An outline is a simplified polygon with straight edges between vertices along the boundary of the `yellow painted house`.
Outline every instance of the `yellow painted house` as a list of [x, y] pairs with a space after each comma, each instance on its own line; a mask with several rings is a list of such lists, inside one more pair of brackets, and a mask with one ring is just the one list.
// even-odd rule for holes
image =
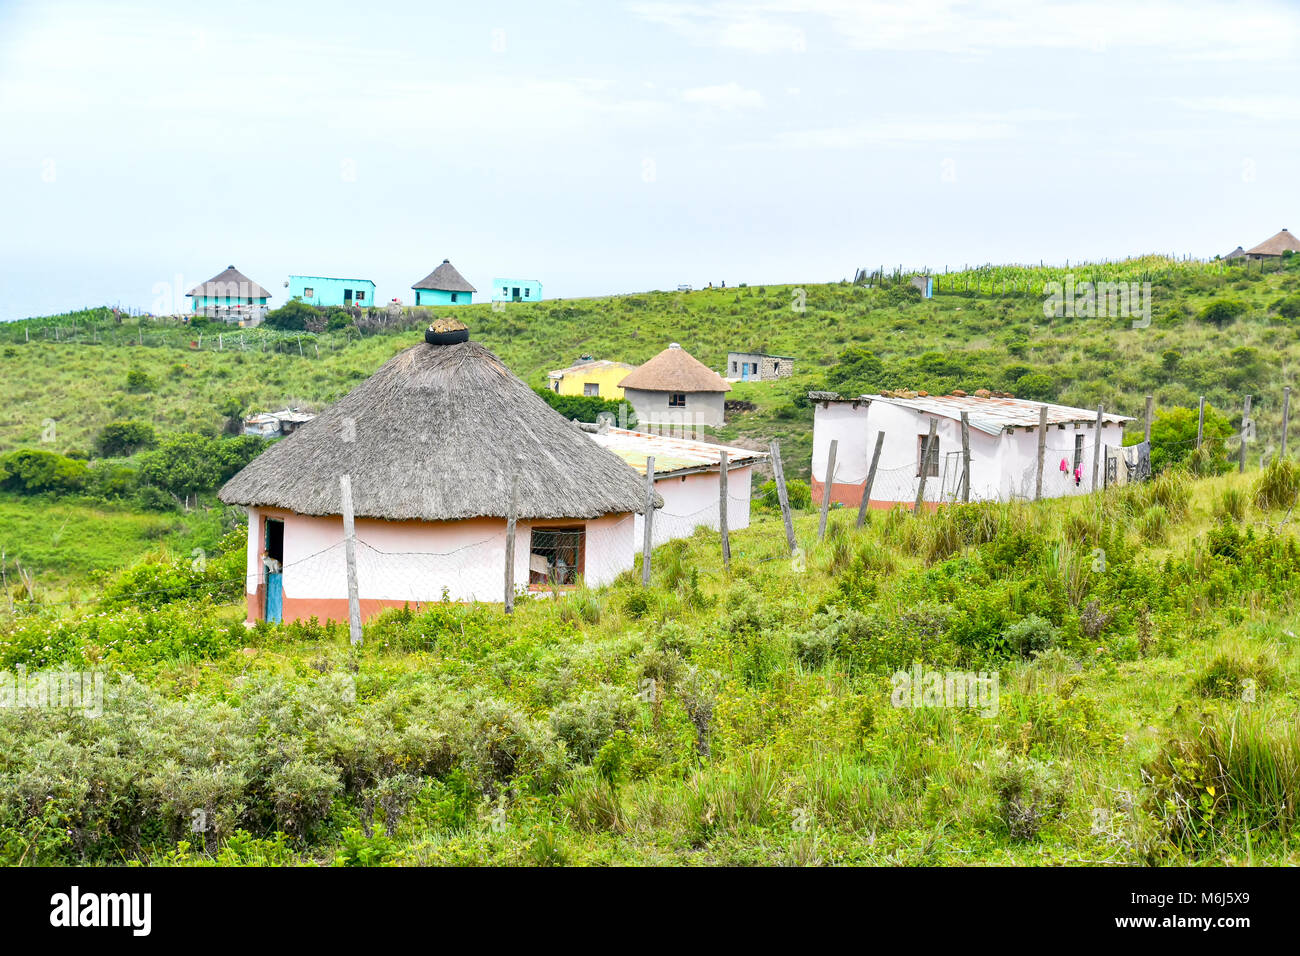
[[568, 368], [548, 372], [548, 384], [552, 391], [562, 395], [589, 396], [620, 401], [625, 395], [619, 383], [636, 367], [625, 363], [603, 360], [597, 360], [584, 356], [578, 363]]

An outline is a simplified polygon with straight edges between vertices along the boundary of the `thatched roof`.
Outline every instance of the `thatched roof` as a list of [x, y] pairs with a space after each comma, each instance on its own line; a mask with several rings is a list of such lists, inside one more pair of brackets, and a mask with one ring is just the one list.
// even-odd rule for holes
[[1234, 250], [1223, 257], [1226, 260], [1230, 260], [1242, 257], [1246, 255], [1244, 250], [1240, 245], [1234, 249]]
[[233, 264], [222, 272], [186, 293], [189, 296], [256, 298], [267, 297], [271, 295], [267, 290], [241, 273]]
[[650, 391], [685, 392], [730, 392], [730, 387], [722, 377], [686, 352], [679, 344], [673, 343], [666, 349], [635, 370], [619, 382], [619, 387]]
[[587, 519], [606, 514], [644, 511], [644, 481], [616, 455], [598, 446], [551, 407], [481, 344], [471, 341], [441, 347], [422, 343], [399, 353], [347, 395], [254, 460], [220, 490], [219, 498], [229, 504], [278, 507], [309, 515], [341, 514], [339, 476], [351, 475], [355, 515], [392, 520], [447, 520], [507, 516], [513, 475], [518, 475], [518, 517], [525, 519]]
[[1279, 256], [1288, 250], [1300, 253], [1300, 241], [1285, 228], [1278, 233], [1262, 243], [1246, 251], [1246, 255], [1262, 255]]
[[473, 292], [477, 291], [458, 271], [448, 260], [444, 259], [442, 263], [430, 274], [415, 284], [411, 288], [417, 290], [431, 290], [455, 292]]

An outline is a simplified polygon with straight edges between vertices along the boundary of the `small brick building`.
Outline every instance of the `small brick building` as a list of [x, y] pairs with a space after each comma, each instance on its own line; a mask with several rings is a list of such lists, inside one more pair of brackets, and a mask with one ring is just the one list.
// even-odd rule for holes
[[732, 351], [728, 353], [724, 377], [731, 380], [750, 381], [764, 381], [787, 377], [793, 373], [794, 357], [771, 355], [759, 352], [744, 352]]

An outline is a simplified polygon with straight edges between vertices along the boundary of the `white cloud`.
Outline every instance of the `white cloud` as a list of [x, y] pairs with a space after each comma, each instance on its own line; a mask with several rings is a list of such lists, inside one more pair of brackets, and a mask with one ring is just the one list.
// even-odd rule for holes
[[916, 144], [950, 144], [1005, 140], [1030, 132], [1041, 133], [1041, 128], [1031, 128], [1036, 124], [1070, 121], [1074, 114], [1040, 110], [1016, 110], [999, 113], [973, 114], [959, 116], [923, 118], [892, 116], [875, 121], [837, 126], [784, 131], [767, 140], [741, 144], [743, 149], [847, 150]]
[[1273, 96], [1215, 96], [1213, 97], [1178, 98], [1173, 101], [1192, 111], [1225, 114], [1251, 120], [1272, 122], [1285, 121], [1300, 121], [1300, 98]]
[[765, 105], [763, 97], [757, 90], [747, 89], [734, 82], [725, 84], [692, 88], [682, 92], [683, 102], [726, 110], [751, 109], [761, 109]]
[[1219, 0], [1152, 0], [1143, 4], [1124, 0], [1004, 0], [996, 5], [960, 0], [703, 0], [695, 3], [633, 2], [629, 10], [645, 21], [667, 26], [694, 43], [760, 53], [801, 52], [805, 29], [819, 38], [824, 32], [849, 49], [919, 51], [972, 55], [1011, 49], [1053, 49], [1100, 53], [1116, 50], [1137, 50], [1172, 58], [1256, 62], [1284, 62], [1296, 56], [1300, 19], [1292, 8], [1275, 0], [1262, 0], [1250, 5], [1225, 4]]

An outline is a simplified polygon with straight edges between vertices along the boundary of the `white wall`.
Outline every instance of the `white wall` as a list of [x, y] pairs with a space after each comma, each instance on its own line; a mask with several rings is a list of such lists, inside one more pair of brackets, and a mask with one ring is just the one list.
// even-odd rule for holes
[[635, 411], [639, 426], [650, 424], [694, 425], [720, 427], [724, 424], [725, 392], [686, 392], [686, 408], [672, 408], [668, 406], [669, 392], [653, 391], [625, 388], [624, 395]]
[[[825, 483], [831, 439], [839, 439], [834, 483], [861, 485], [868, 472], [877, 432], [885, 432], [872, 500], [914, 502], [918, 483], [917, 472], [918, 436], [928, 433], [930, 414], [879, 401], [856, 406], [846, 402], [816, 403], [811, 472], [815, 481]], [[1038, 438], [1036, 425], [1027, 430], [1021, 427], [993, 436], [972, 427], [970, 431], [971, 457], [971, 500], [1005, 500], [1034, 497]], [[1049, 424], [1043, 474], [1043, 496], [1053, 497], [1090, 492], [1095, 423], [1066, 424], [1064, 430]], [[925, 501], [951, 500], [960, 478], [960, 460], [961, 440], [960, 420], [934, 415], [937, 426], [939, 475], [926, 478]], [[1084, 436], [1082, 480], [1077, 486], [1072, 478], [1074, 435]], [[1120, 423], [1107, 423], [1102, 430], [1102, 445], [1121, 445], [1123, 429]], [[1069, 459], [1069, 479], [1058, 470], [1061, 457]], [[1098, 486], [1104, 482], [1104, 472], [1099, 471]]]
[[[709, 471], [687, 475], [657, 479], [654, 486], [664, 501], [664, 507], [656, 511], [652, 527], [654, 547], [676, 538], [689, 537], [700, 526], [718, 529], [719, 500], [719, 471]], [[752, 489], [752, 465], [728, 469], [728, 530], [735, 531], [749, 527]], [[644, 517], [637, 514], [635, 521], [635, 546], [639, 554], [644, 538]]]

